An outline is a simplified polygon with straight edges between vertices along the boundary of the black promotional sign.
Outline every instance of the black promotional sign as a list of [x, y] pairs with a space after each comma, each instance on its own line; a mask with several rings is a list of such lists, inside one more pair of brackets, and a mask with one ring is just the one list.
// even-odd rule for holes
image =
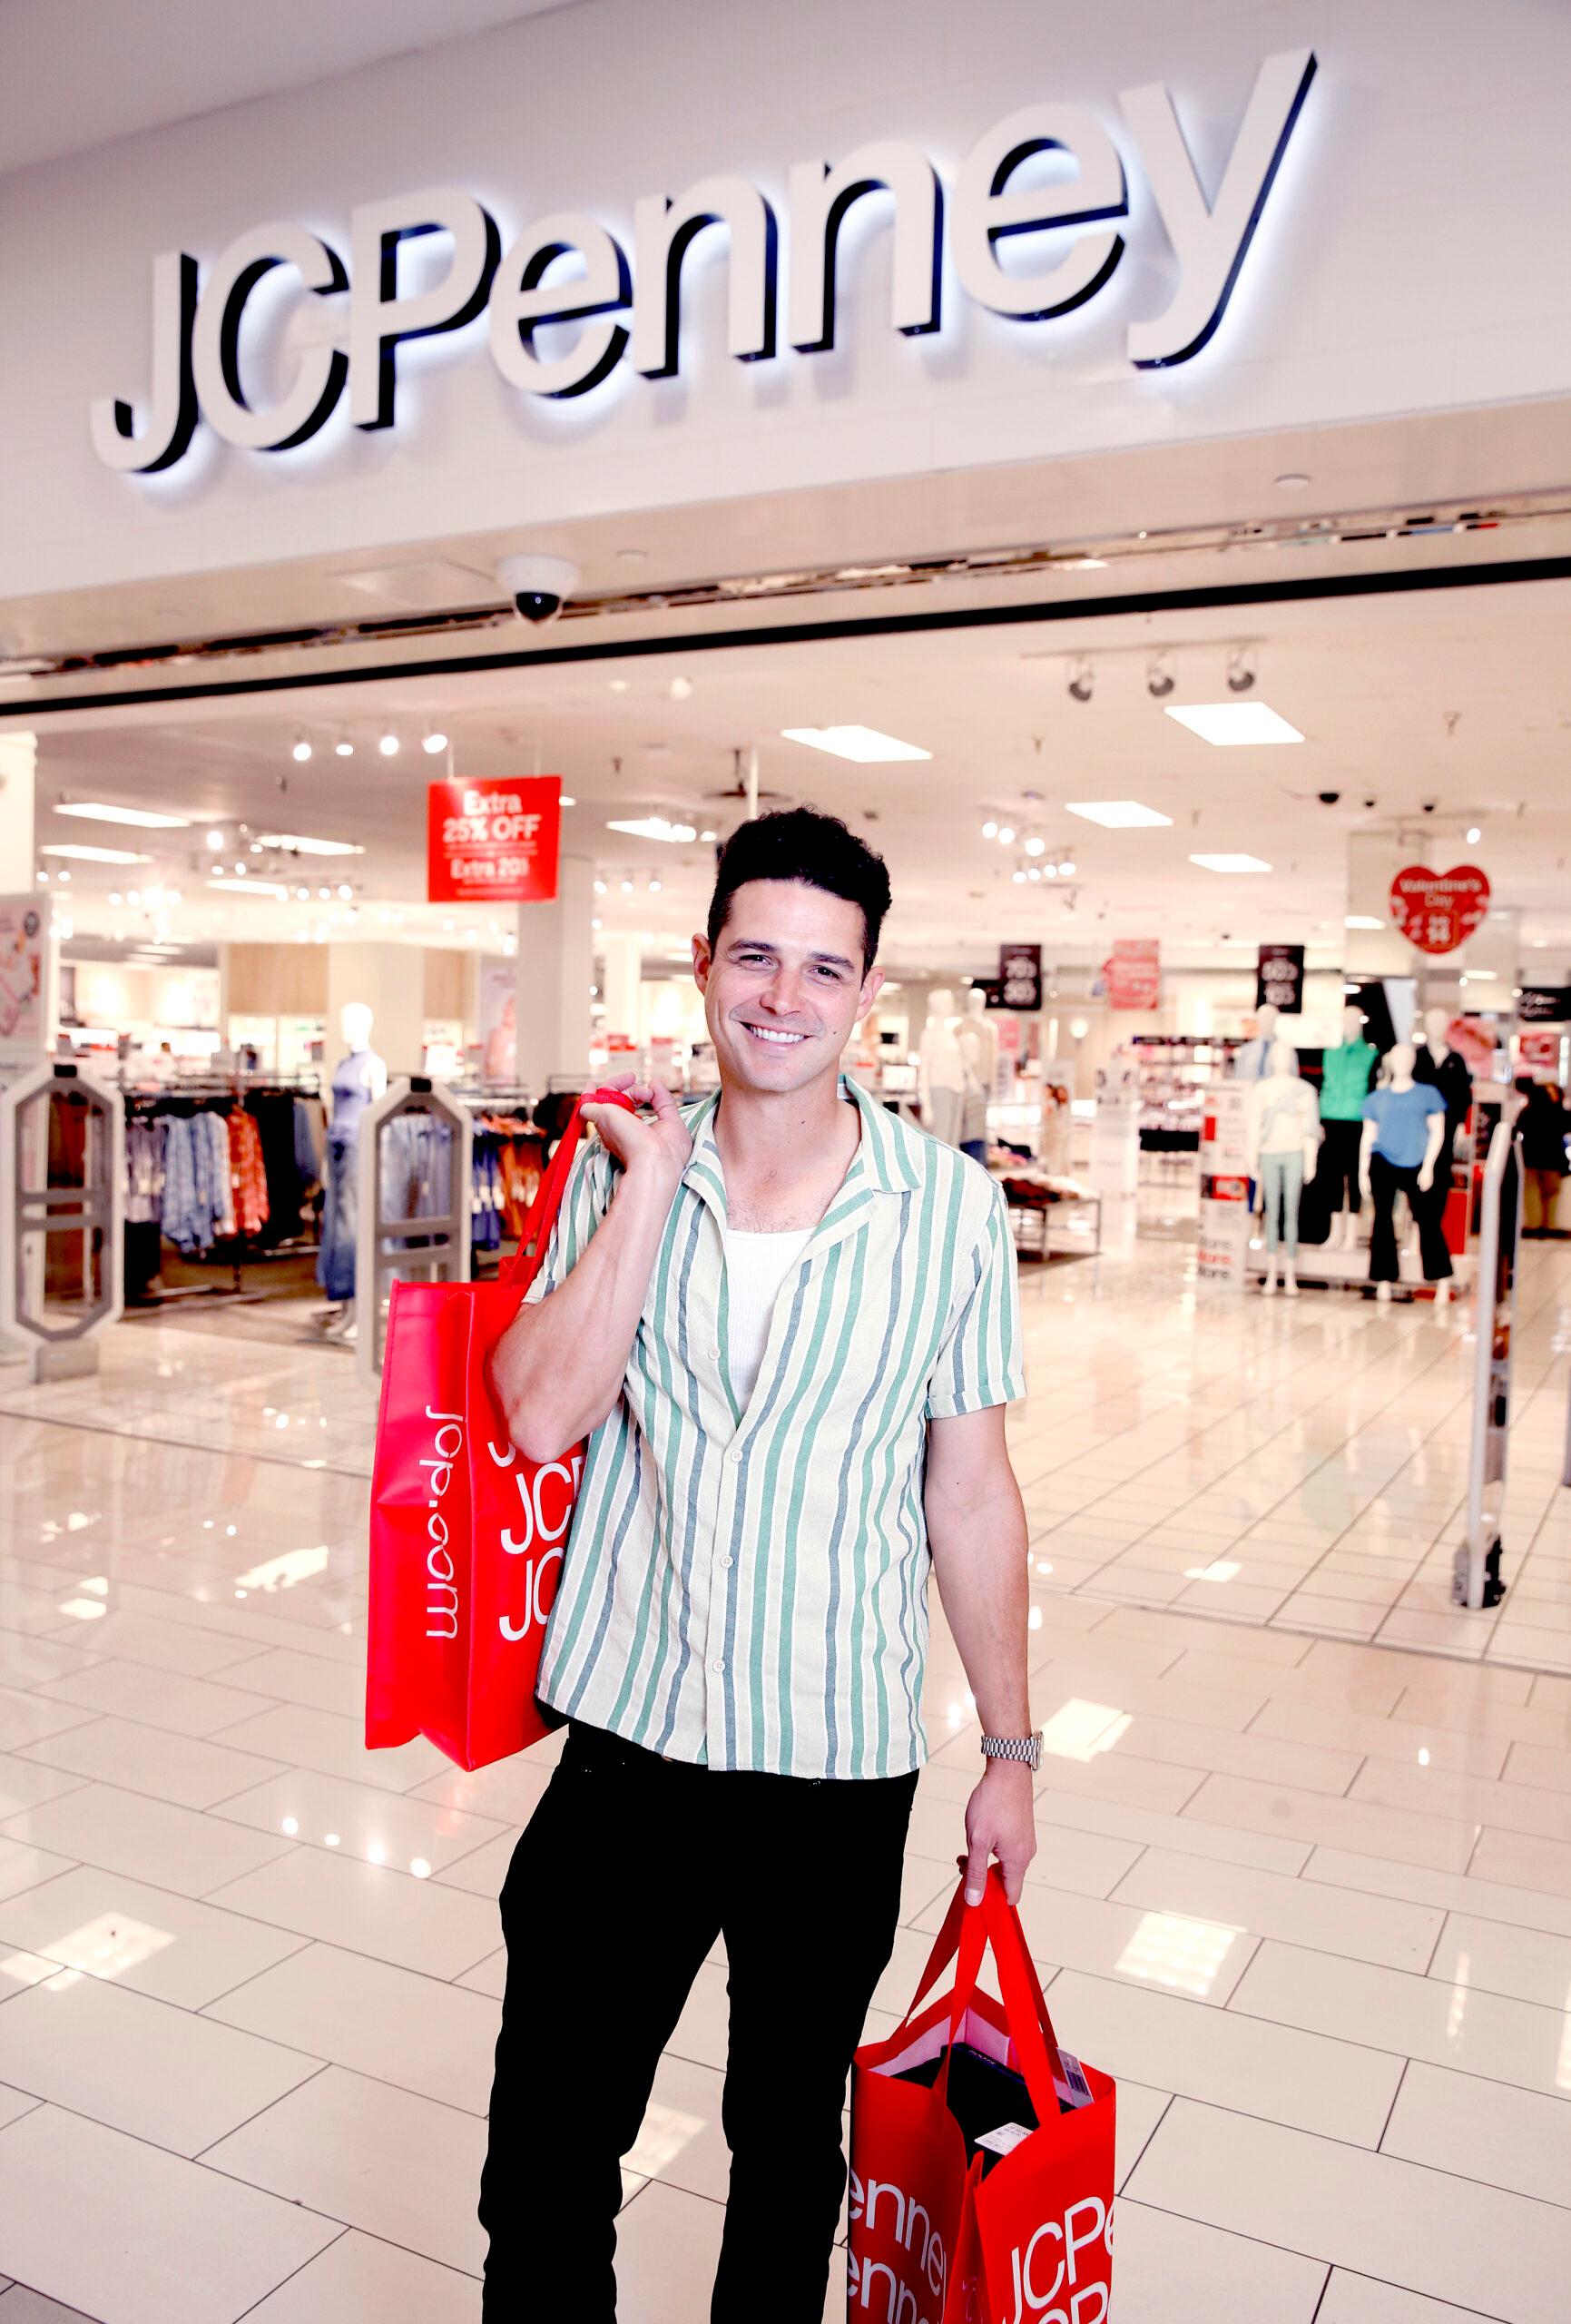
[[1518, 1022], [1552, 1024], [1571, 1022], [1571, 987], [1525, 986], [1521, 990], [1516, 1005]]
[[1287, 1016], [1301, 1014], [1305, 965], [1305, 949], [1302, 945], [1262, 944], [1258, 947], [1256, 1008], [1270, 1004]]
[[1008, 943], [1000, 945], [997, 1002], [989, 993], [989, 1005], [1009, 1011], [1038, 1012], [1042, 1005], [1042, 946], [1038, 943]]

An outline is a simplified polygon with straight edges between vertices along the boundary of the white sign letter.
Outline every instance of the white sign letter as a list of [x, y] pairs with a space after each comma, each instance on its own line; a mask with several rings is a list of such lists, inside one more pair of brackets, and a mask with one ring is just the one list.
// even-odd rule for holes
[[1214, 204], [1208, 205], [1167, 90], [1159, 84], [1123, 93], [1119, 103], [1135, 135], [1151, 188], [1180, 268], [1179, 281], [1173, 301], [1161, 316], [1129, 326], [1126, 353], [1139, 368], [1158, 368], [1185, 362], [1205, 346], [1221, 321], [1316, 69], [1315, 54], [1306, 48], [1269, 57], [1261, 67]]
[[[533, 335], [541, 325], [569, 322], [626, 309], [632, 292], [626, 256], [610, 233], [584, 213], [560, 212], [539, 221], [517, 239], [501, 266], [490, 301], [490, 350], [500, 373], [513, 385], [536, 394], [565, 399], [584, 393], [611, 373], [627, 345], [628, 330], [615, 321], [587, 324], [569, 353], [547, 359], [536, 353]], [[556, 260], [570, 252], [582, 256], [582, 271], [547, 283], [543, 280]]]
[[[1128, 209], [1123, 162], [1110, 137], [1085, 109], [1062, 103], [1026, 107], [988, 130], [967, 159], [956, 186], [951, 239], [958, 278], [968, 295], [995, 312], [1022, 320], [1046, 319], [1070, 311], [1095, 294], [1115, 269], [1124, 245], [1120, 233], [1085, 233], [1092, 222], [1125, 216]], [[1065, 227], [1075, 230], [1070, 248], [1058, 263], [1039, 274], [1010, 275], [997, 262], [996, 245], [1006, 236]], [[1008, 192], [1007, 181], [1025, 160], [1043, 153], [1063, 153], [1077, 165], [1077, 176], [1067, 182]]]
[[[350, 418], [358, 428], [372, 429], [391, 426], [395, 416], [396, 347], [400, 340], [456, 330], [472, 320], [484, 309], [499, 254], [499, 234], [494, 221], [476, 200], [454, 189], [440, 189], [357, 207], [351, 220], [352, 271], [349, 339]], [[442, 279], [431, 288], [401, 298], [398, 288], [399, 244], [404, 241], [439, 231], [452, 237], [451, 261]]]
[[111, 397], [95, 400], [90, 409], [91, 441], [99, 458], [118, 472], [152, 473], [175, 464], [189, 448], [199, 416], [190, 350], [198, 301], [196, 260], [182, 252], [161, 254], [153, 262], [152, 374], [152, 402], [148, 427], [139, 438], [134, 432], [134, 416], [130, 403]]
[[737, 359], [752, 360], [774, 354], [777, 250], [776, 224], [772, 210], [759, 190], [738, 176], [715, 176], [695, 185], [676, 202], [655, 195], [636, 202], [633, 357], [636, 370], [649, 378], [675, 376], [680, 361], [681, 280], [682, 261], [692, 241], [710, 225], [724, 223], [731, 238], [727, 348]]
[[904, 335], [919, 335], [938, 329], [940, 317], [942, 191], [933, 166], [914, 145], [893, 139], [863, 146], [837, 167], [810, 162], [795, 165], [790, 173], [788, 334], [791, 346], [802, 351], [833, 348], [835, 338], [838, 240], [841, 222], [851, 205], [868, 192], [884, 189], [893, 197], [893, 266], [891, 320]]
[[293, 387], [277, 405], [259, 412], [243, 391], [239, 369], [240, 335], [246, 305], [261, 279], [275, 268], [291, 267], [308, 290], [319, 294], [345, 290], [349, 279], [339, 257], [315, 235], [298, 226], [276, 223], [250, 231], [232, 242], [219, 259], [203, 288], [193, 335], [193, 369], [201, 411], [223, 440], [246, 448], [280, 450], [306, 441], [318, 431], [338, 401], [348, 372], [348, 359], [340, 348], [330, 344], [313, 347], [301, 354]]

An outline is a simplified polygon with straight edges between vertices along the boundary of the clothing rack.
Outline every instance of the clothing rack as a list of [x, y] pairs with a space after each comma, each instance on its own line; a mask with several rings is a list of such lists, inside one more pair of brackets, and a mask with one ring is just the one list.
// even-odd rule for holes
[[[164, 1079], [123, 1071], [118, 1081], [127, 1126], [161, 1117], [189, 1118], [199, 1111], [229, 1115], [237, 1106], [250, 1113], [249, 1098], [320, 1099], [320, 1077], [311, 1070], [290, 1075], [241, 1069], [193, 1072]], [[246, 1289], [241, 1266], [286, 1260], [315, 1247], [312, 1236], [299, 1232], [263, 1239], [260, 1234], [237, 1232], [216, 1239], [210, 1248], [222, 1253], [215, 1279], [199, 1284], [142, 1289], [131, 1305], [146, 1312], [192, 1299], [249, 1304], [265, 1297], [264, 1292]], [[164, 1237], [162, 1206], [157, 1219], [126, 1219], [127, 1240], [133, 1229], [157, 1225], [161, 1245]], [[269, 1184], [270, 1216], [273, 1187]], [[301, 1170], [301, 1188], [309, 1183]]]

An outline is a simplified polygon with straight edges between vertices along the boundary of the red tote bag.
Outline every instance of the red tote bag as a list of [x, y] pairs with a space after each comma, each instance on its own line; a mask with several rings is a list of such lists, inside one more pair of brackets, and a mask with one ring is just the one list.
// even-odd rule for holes
[[[906, 2019], [891, 2036], [857, 2051], [853, 2072], [848, 2310], [850, 2319], [898, 2318], [902, 2324], [1106, 2324], [1111, 2306], [1115, 2087], [1111, 2078], [1061, 2053], [1026, 1940], [994, 1866], [980, 1906], [967, 1907], [958, 1888]], [[977, 1987], [985, 1945], [994, 1953], [1003, 2004]], [[950, 1994], [923, 2009], [926, 1995], [957, 1955]]]
[[594, 1090], [577, 1102], [543, 1178], [515, 1256], [495, 1283], [394, 1283], [391, 1293], [372, 1482], [366, 1742], [370, 1748], [398, 1747], [421, 1733], [467, 1770], [519, 1752], [555, 1725], [535, 1699], [544, 1630], [555, 1599], [582, 1472], [583, 1442], [546, 1462], [531, 1462], [515, 1448], [489, 1374], [489, 1358], [541, 1266], [580, 1138], [583, 1102], [630, 1104], [618, 1091]]

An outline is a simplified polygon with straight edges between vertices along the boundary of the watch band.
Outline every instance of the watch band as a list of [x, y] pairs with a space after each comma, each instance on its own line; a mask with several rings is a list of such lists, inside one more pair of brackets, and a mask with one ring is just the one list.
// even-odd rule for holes
[[1042, 1746], [1042, 1730], [1036, 1730], [1026, 1738], [1000, 1738], [984, 1734], [981, 1738], [980, 1746], [984, 1758], [1023, 1763], [1035, 1771], [1039, 1771]]

